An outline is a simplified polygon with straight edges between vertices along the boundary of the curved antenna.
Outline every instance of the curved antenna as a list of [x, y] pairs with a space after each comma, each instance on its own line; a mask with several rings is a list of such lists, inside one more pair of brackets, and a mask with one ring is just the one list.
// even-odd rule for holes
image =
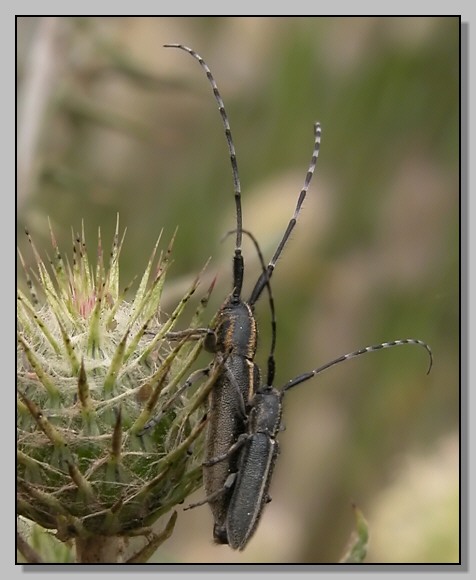
[[[271, 340], [270, 353], [268, 357], [267, 372], [267, 384], [272, 385], [275, 373], [275, 359], [274, 355], [276, 343], [276, 318], [274, 300], [268, 276], [266, 277], [265, 286], [267, 288], [271, 317]], [[250, 238], [255, 247], [262, 270], [262, 272], [266, 272], [266, 266], [262, 252], [256, 237], [248, 230], [244, 229], [241, 231]], [[231, 230], [225, 234], [221, 241], [233, 233], [235, 233], [235, 230]]]
[[290, 380], [281, 390], [282, 393], [299, 384], [312, 378], [331, 367], [341, 362], [355, 358], [364, 354], [388, 348], [405, 345], [416, 345], [425, 348], [429, 356], [429, 366], [426, 374], [429, 374], [433, 364], [433, 356], [430, 346], [426, 343], [417, 339], [401, 339], [389, 342], [385, 342], [377, 345], [368, 346], [359, 350], [343, 355], [315, 369]]
[[320, 123], [314, 123], [314, 147], [310, 164], [306, 176], [303, 187], [300, 193], [296, 207], [293, 216], [289, 222], [285, 232], [275, 252], [266, 269], [261, 275], [256, 283], [249, 300], [250, 307], [254, 305], [260, 296], [266, 284], [266, 280], [270, 279], [274, 270], [277, 261], [295, 225], [314, 173], [320, 148], [321, 132], [321, 128]]
[[228, 147], [232, 170], [236, 211], [236, 239], [233, 264], [233, 298], [238, 301], [241, 295], [244, 271], [244, 264], [241, 252], [242, 240], [242, 219], [241, 196], [241, 187], [237, 163], [236, 154], [229, 121], [223, 101], [214, 78], [208, 66], [201, 56], [194, 50], [182, 44], [165, 44], [164, 47], [169, 48], [178, 48], [188, 53], [197, 60], [205, 72], [214, 94], [222, 120]]

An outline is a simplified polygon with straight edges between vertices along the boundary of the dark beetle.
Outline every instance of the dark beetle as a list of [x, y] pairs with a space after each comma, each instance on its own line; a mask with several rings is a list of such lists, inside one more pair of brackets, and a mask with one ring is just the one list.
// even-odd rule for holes
[[[258, 245], [253, 235], [242, 228], [241, 189], [234, 146], [229, 123], [222, 99], [210, 70], [199, 54], [187, 47], [179, 44], [165, 46], [181, 49], [193, 56], [205, 71], [218, 105], [225, 131], [232, 168], [236, 209], [236, 240], [233, 261], [233, 289], [218, 313], [215, 329], [205, 331], [204, 348], [215, 355], [215, 364], [224, 366], [210, 394], [209, 415], [204, 466], [205, 499], [191, 507], [209, 502], [214, 518], [214, 538], [217, 543], [229, 544], [232, 549], [243, 549], [251, 538], [259, 522], [264, 506], [269, 500], [268, 491], [279, 447], [276, 438], [281, 426], [282, 400], [286, 391], [338, 363], [372, 351], [407, 344], [423, 346], [429, 352], [431, 369], [432, 355], [429, 346], [422, 341], [414, 339], [398, 340], [364, 348], [342, 356], [320, 367], [292, 379], [280, 390], [274, 388], [274, 349], [276, 337], [276, 326], [273, 301], [269, 282], [278, 259], [296, 223], [314, 172], [319, 152], [321, 130], [318, 122], [314, 126], [314, 145], [312, 157], [294, 213], [276, 250], [268, 265], [264, 265]], [[257, 328], [253, 309], [264, 289], [268, 289], [271, 311], [272, 338], [266, 385], [260, 387], [260, 371], [254, 360], [257, 347]], [[244, 263], [241, 247], [243, 233], [247, 233], [254, 242], [260, 256], [262, 271], [246, 303], [241, 297], [244, 274]]]
[[[165, 47], [178, 48], [190, 54], [199, 62], [211, 85], [218, 105], [225, 131], [232, 169], [236, 210], [236, 238], [233, 262], [233, 290], [219, 311], [215, 328], [207, 333], [204, 343], [205, 349], [215, 354], [215, 362], [224, 367], [210, 393], [204, 472], [205, 501], [209, 503], [214, 517], [214, 539], [219, 543], [227, 543], [225, 525], [230, 494], [229, 477], [237, 472], [236, 456], [227, 452], [247, 430], [245, 403], [252, 399], [260, 383], [260, 370], [254, 362], [257, 345], [257, 329], [253, 311], [254, 306], [266, 287], [270, 291], [269, 282], [278, 259], [294, 227], [312, 178], [318, 157], [321, 129], [317, 122], [314, 127], [314, 145], [312, 157], [294, 213], [272, 258], [257, 280], [247, 302], [241, 297], [244, 274], [244, 262], [241, 250], [242, 234], [241, 188], [234, 145], [229, 122], [220, 93], [209, 68], [200, 55], [192, 49], [180, 44], [172, 44]], [[272, 318], [273, 346], [275, 333], [274, 308], [272, 308]], [[228, 457], [220, 462], [212, 462], [215, 457]]]
[[[209, 400], [209, 415], [210, 419], [207, 431], [206, 450], [206, 460], [225, 454], [246, 429], [244, 401], [249, 401], [260, 384], [260, 370], [253, 361], [256, 351], [256, 324], [249, 305], [243, 302], [224, 304], [220, 311], [215, 335], [208, 335], [205, 341], [205, 348], [216, 353], [230, 352], [225, 363], [224, 372], [220, 374], [211, 392]], [[230, 455], [227, 461], [222, 461], [208, 467], [204, 467], [203, 476], [207, 499], [214, 517], [214, 539], [219, 543], [228, 543], [223, 531], [227, 512], [230, 491], [224, 487], [229, 474], [237, 471], [236, 456]], [[209, 336], [216, 336], [216, 342], [211, 344]]]
[[281, 427], [282, 405], [282, 393], [270, 386], [266, 386], [254, 396], [248, 420], [249, 435], [244, 440], [243, 446], [239, 453], [238, 470], [234, 481], [226, 518], [226, 537], [231, 548], [242, 550], [246, 545], [255, 531], [260, 519], [264, 507], [269, 500], [268, 491], [272, 476], [276, 459], [279, 452], [279, 446], [276, 437]]
[[[270, 501], [268, 493], [277, 456], [279, 452], [279, 445], [276, 437], [281, 429], [282, 403], [284, 395], [289, 389], [310, 379], [333, 365], [370, 352], [407, 344], [414, 344], [424, 347], [430, 356], [429, 373], [432, 363], [432, 353], [427, 344], [414, 339], [404, 339], [367, 347], [342, 356], [318, 368], [292, 379], [280, 390], [268, 384], [259, 389], [249, 403], [249, 413], [247, 421], [247, 433], [240, 436], [235, 445], [229, 449], [228, 455], [235, 456], [237, 471], [233, 477], [229, 477], [227, 492], [230, 496], [225, 524], [226, 538], [231, 548], [243, 550], [258, 526], [265, 504]], [[226, 456], [215, 458], [219, 461], [225, 460]]]

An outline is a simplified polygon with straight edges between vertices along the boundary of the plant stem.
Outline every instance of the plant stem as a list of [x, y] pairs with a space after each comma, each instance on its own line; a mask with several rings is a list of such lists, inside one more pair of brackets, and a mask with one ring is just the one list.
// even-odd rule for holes
[[76, 538], [76, 553], [77, 563], [121, 563], [124, 549], [124, 538], [115, 536], [90, 536], [86, 538], [80, 537]]

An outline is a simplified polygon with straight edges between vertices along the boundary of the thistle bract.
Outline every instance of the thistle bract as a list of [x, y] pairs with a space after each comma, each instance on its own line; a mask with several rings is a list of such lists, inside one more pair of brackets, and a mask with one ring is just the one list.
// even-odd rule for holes
[[[201, 340], [191, 341], [187, 332], [171, 334], [179, 318], [198, 285], [198, 277], [170, 315], [161, 312], [160, 302], [173, 242], [156, 260], [158, 241], [134, 295], [128, 300], [129, 289], [119, 290], [119, 257], [122, 244], [117, 226], [107, 267], [104, 260], [100, 234], [98, 238], [97, 264], [93, 267], [89, 261], [84, 234], [73, 236], [73, 260], [64, 259], [52, 234], [53, 257], [48, 268], [29, 237], [36, 265], [31, 277], [20, 254], [29, 293], [18, 292], [17, 413], [17, 513], [56, 534], [61, 541], [76, 540], [76, 544], [98, 543], [98, 538], [116, 538], [144, 534], [155, 548], [161, 538], [151, 532], [150, 525], [201, 486], [201, 434], [205, 425], [203, 403], [214, 381], [214, 372], [196, 389], [182, 388], [201, 349]], [[198, 327], [211, 288], [197, 308], [189, 332]], [[170, 535], [174, 517], [163, 536]], [[77, 559], [85, 561], [89, 558], [84, 554]]]

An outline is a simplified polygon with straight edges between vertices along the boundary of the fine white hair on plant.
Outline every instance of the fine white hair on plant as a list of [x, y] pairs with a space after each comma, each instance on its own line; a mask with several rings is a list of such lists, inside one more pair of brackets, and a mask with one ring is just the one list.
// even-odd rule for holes
[[[152, 533], [150, 526], [161, 516], [168, 513], [201, 485], [202, 432], [206, 422], [202, 403], [216, 378], [217, 370], [207, 374], [191, 388], [183, 389], [202, 347], [202, 334], [196, 332], [192, 341], [186, 332], [180, 340], [175, 339], [177, 323], [199, 285], [199, 275], [168, 316], [161, 311], [160, 303], [175, 236], [159, 253], [160, 236], [135, 290], [120, 285], [119, 258], [125, 235], [120, 236], [118, 220], [107, 264], [99, 231], [94, 265], [87, 249], [83, 226], [81, 234], [73, 235], [73, 256], [63, 257], [50, 225], [53, 253], [47, 266], [27, 231], [35, 266], [30, 270], [24, 257], [20, 254], [26, 290], [18, 289], [17, 310], [18, 331], [17, 387], [17, 514], [47, 530], [54, 530], [56, 539], [65, 542], [75, 540], [77, 561], [89, 561], [115, 551], [124, 537], [143, 534], [147, 537], [147, 546], [155, 548], [171, 534], [177, 516], [172, 516], [162, 534]], [[191, 332], [200, 326], [212, 287], [203, 296], [188, 327]], [[145, 548], [130, 561], [146, 561], [150, 551]], [[162, 418], [147, 429], [143, 429], [159, 413]]]

